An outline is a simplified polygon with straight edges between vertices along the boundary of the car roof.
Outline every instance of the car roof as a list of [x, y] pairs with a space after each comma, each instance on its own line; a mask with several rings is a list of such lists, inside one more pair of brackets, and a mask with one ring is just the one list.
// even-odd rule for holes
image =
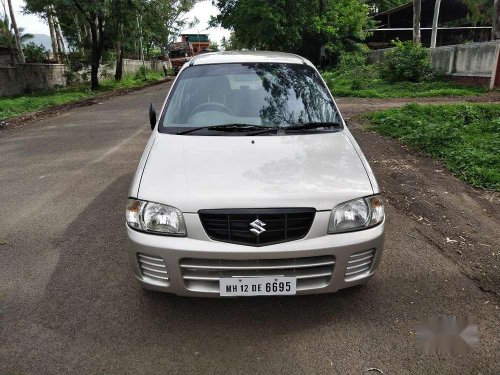
[[199, 55], [192, 59], [189, 65], [204, 65], [211, 64], [234, 63], [274, 63], [297, 64], [303, 64], [313, 66], [313, 65], [309, 60], [297, 55], [289, 53], [266, 51], [224, 51], [222, 52], [208, 53]]

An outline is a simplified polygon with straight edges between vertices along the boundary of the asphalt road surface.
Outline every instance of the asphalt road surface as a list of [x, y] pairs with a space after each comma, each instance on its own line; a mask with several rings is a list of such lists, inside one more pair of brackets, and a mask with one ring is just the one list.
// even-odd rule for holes
[[[379, 271], [367, 286], [341, 291], [332, 295], [235, 299], [192, 299], [143, 291], [135, 282], [129, 269], [125, 246], [124, 210], [128, 187], [149, 134], [147, 112], [148, 102], [162, 103], [170, 84], [163, 84], [23, 126], [0, 134], [0, 374], [125, 374], [188, 374], [192, 373], [249, 374], [378, 374], [367, 369], [376, 368], [387, 374], [500, 374], [499, 311], [497, 294], [482, 290], [477, 282], [464, 273], [462, 267], [430, 241], [418, 220], [389, 202], [386, 249]], [[473, 352], [459, 355], [421, 355], [417, 350], [415, 334], [419, 318], [442, 314], [474, 317], [479, 323], [479, 345]]]

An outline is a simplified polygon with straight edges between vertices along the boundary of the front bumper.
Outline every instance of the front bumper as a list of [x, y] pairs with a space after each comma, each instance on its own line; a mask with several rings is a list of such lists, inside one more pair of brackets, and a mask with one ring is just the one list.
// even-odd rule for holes
[[[181, 296], [220, 297], [216, 286], [214, 289], [214, 282], [206, 283], [199, 281], [186, 280], [186, 271], [179, 265], [187, 259], [203, 262], [215, 263], [209, 260], [236, 261], [253, 261], [282, 260], [287, 262], [296, 259], [320, 257], [333, 257], [335, 262], [331, 267], [331, 275], [322, 282], [304, 282], [301, 287], [297, 286], [297, 294], [308, 294], [331, 293], [344, 288], [366, 283], [372, 276], [380, 261], [383, 250], [384, 236], [384, 223], [369, 229], [353, 232], [329, 235], [326, 233], [330, 212], [318, 212], [313, 224], [307, 236], [300, 240], [260, 247], [245, 246], [214, 241], [207, 236], [197, 214], [184, 214], [189, 237], [174, 237], [149, 234], [136, 231], [127, 227], [129, 250], [129, 258], [132, 269], [141, 286], [146, 289], [173, 293]], [[138, 260], [140, 255], [160, 259], [168, 274], [168, 281], [146, 276]], [[353, 263], [353, 259], [361, 259], [367, 251], [374, 255], [369, 260], [366, 272], [352, 275], [347, 268], [362, 263]]]

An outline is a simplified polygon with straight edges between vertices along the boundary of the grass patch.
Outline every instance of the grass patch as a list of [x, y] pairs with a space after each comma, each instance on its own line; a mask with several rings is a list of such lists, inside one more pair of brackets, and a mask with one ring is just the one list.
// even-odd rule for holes
[[383, 98], [408, 98], [427, 97], [450, 96], [470, 96], [479, 95], [488, 91], [482, 87], [471, 87], [461, 86], [455, 83], [443, 80], [438, 78], [430, 82], [412, 83], [414, 82], [404, 82], [390, 83], [383, 80], [379, 77], [378, 68], [375, 64], [343, 72], [339, 71], [329, 71], [322, 74], [333, 95], [337, 97]]
[[143, 86], [149, 83], [155, 82], [164, 78], [163, 73], [150, 71], [147, 76], [149, 78], [145, 81], [142, 76], [135, 74], [125, 75], [121, 82], [116, 82], [112, 79], [101, 80], [101, 89], [95, 91], [91, 91], [88, 84], [81, 84], [50, 90], [12, 97], [4, 97], [0, 98], [0, 120], [38, 111], [57, 105], [65, 104], [95, 97], [101, 93], [108, 92], [113, 90], [135, 88]]
[[410, 104], [400, 109], [394, 109], [377, 112], [367, 115], [371, 122], [371, 129], [381, 134], [396, 138], [408, 145], [417, 148], [442, 161], [453, 174], [475, 187], [500, 191], [500, 104], [468, 104], [446, 105], [426, 105]]

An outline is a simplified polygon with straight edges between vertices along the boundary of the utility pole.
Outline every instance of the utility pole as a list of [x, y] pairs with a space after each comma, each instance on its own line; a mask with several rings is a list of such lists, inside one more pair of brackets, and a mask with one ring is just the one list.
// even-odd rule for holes
[[437, 35], [439, 19], [441, 0], [435, 0], [435, 7], [434, 11], [432, 28], [431, 43], [430, 48], [435, 48], [436, 47]]
[[12, 2], [11, 0], [7, 0], [7, 2], [9, 9], [12, 26], [14, 30], [16, 45], [16, 47], [18, 51], [18, 56], [21, 63], [23, 64], [25, 63], [25, 59], [20, 40], [19, 29], [18, 31], [17, 23], [15, 17], [14, 11], [12, 6]]
[[413, 42], [416, 44], [420, 44], [421, 42], [420, 22], [421, 16], [421, 0], [413, 0]]
[[146, 68], [145, 63], [144, 53], [143, 46], [142, 34], [142, 30], [140, 26], [139, 20], [139, 16], [137, 14], [136, 20], [137, 18], [137, 24], [139, 32], [139, 44], [141, 57], [143, 68], [144, 79], [147, 80]]

